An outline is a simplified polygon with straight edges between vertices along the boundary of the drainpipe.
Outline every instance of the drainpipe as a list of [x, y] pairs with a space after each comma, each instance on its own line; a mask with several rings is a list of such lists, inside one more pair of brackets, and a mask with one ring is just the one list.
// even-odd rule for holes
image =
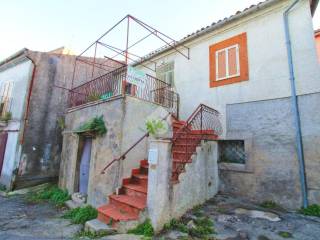
[[297, 150], [299, 165], [300, 182], [303, 201], [303, 206], [305, 209], [308, 205], [307, 185], [305, 169], [305, 165], [303, 148], [303, 144], [301, 130], [300, 116], [296, 91], [295, 79], [293, 63], [292, 52], [292, 48], [290, 36], [289, 23], [289, 13], [294, 6], [299, 2], [299, 0], [295, 0], [286, 10], [283, 14], [284, 21], [285, 33], [287, 52], [288, 58], [287, 58], [289, 69], [290, 80], [291, 88], [291, 97], [292, 107], [294, 118], [295, 129], [296, 139]]

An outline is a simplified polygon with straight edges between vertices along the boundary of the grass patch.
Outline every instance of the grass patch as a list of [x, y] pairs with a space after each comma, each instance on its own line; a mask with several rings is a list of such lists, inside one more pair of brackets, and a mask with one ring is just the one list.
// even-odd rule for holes
[[196, 217], [202, 217], [203, 215], [202, 211], [201, 210], [201, 205], [196, 205], [198, 206], [193, 207], [192, 212]]
[[203, 218], [202, 218], [195, 220], [195, 226], [197, 227], [189, 229], [189, 235], [193, 236], [194, 237], [205, 238], [207, 235], [212, 234], [214, 233], [213, 222], [207, 217]]
[[76, 239], [87, 238], [92, 239], [96, 239], [109, 235], [106, 233], [96, 233], [89, 231], [81, 230], [83, 231], [79, 231], [74, 237]]
[[188, 228], [182, 221], [174, 219], [173, 218], [170, 222], [165, 224], [163, 230], [167, 231], [170, 230], [179, 230], [181, 232], [188, 233]]
[[300, 213], [304, 215], [313, 216], [320, 217], [320, 205], [314, 204], [312, 205], [311, 205], [306, 208], [302, 208], [299, 210], [299, 214]]
[[56, 186], [52, 186], [45, 188], [45, 189], [38, 192], [33, 192], [29, 194], [28, 193], [27, 200], [31, 202], [38, 203], [44, 201], [48, 201], [54, 204], [59, 207], [64, 205], [65, 202], [70, 199], [70, 195], [68, 194], [67, 190], [63, 190], [59, 188]]
[[86, 207], [81, 207], [69, 210], [62, 216], [62, 218], [69, 219], [70, 219], [72, 223], [77, 224], [83, 224], [87, 221], [97, 218], [98, 213], [96, 209], [91, 206], [84, 206]]
[[5, 186], [1, 184], [0, 185], [0, 191], [6, 192], [7, 190]]
[[177, 230], [181, 232], [188, 233], [190, 236], [195, 237], [202, 239], [207, 239], [207, 235], [212, 234], [216, 231], [214, 231], [213, 222], [207, 217], [203, 217], [195, 220], [194, 221], [194, 227], [189, 227], [184, 223], [180, 220], [172, 219], [169, 223], [165, 224], [163, 230], [166, 231], [173, 230]]
[[152, 237], [154, 234], [154, 230], [151, 224], [150, 219], [147, 219], [145, 222], [139, 225], [135, 228], [128, 231], [129, 234], [142, 235], [146, 237]]
[[293, 237], [291, 233], [289, 232], [281, 231], [277, 233], [279, 234], [278, 235], [282, 237], [283, 238], [292, 238]]
[[281, 207], [277, 205], [278, 204], [273, 201], [265, 201], [263, 202], [259, 205], [259, 206], [263, 208], [272, 209], [277, 209]]

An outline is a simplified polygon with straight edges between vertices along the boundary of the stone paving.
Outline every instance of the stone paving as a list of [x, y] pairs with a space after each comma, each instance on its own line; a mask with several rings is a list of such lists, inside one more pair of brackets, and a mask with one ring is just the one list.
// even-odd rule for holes
[[[287, 238], [280, 237], [279, 232], [285, 232], [290, 233], [291, 237], [287, 239], [306, 240], [320, 240], [320, 218], [304, 216], [293, 212], [288, 212], [282, 209], [265, 209], [247, 201], [225, 195], [218, 195], [196, 210], [187, 213], [182, 217], [187, 221], [202, 217], [208, 217], [214, 222], [215, 234], [210, 235], [205, 239], [218, 240], [283, 240]], [[17, 195], [8, 197], [0, 197], [0, 240], [37, 240], [74, 239], [75, 234], [82, 229], [82, 225], [76, 225], [72, 224], [67, 220], [60, 218], [62, 211], [47, 203], [31, 204], [24, 200], [24, 196]], [[158, 240], [193, 239], [186, 233], [182, 233], [175, 229], [164, 232], [153, 238]], [[100, 239], [104, 240], [137, 240], [141, 237], [131, 235], [119, 234], [120, 235], [106, 236]]]
[[0, 240], [45, 240], [50, 239], [54, 240], [63, 239], [72, 239], [76, 232], [77, 232], [83, 227], [80, 225], [73, 225], [67, 220], [60, 218], [62, 211], [47, 203], [33, 204], [26, 202], [23, 195], [14, 195], [16, 196], [4, 197], [0, 197]]
[[[266, 209], [258, 206], [245, 200], [224, 195], [217, 195], [216, 197], [210, 200], [199, 209], [198, 209], [196, 215], [193, 210], [186, 214], [185, 214], [184, 218], [189, 219], [193, 219], [200, 215], [201, 217], [206, 216], [210, 218], [214, 222], [215, 234], [208, 236], [208, 239], [217, 240], [282, 240], [286, 239], [307, 240], [320, 240], [320, 218], [305, 216], [292, 212], [288, 212], [281, 208], [275, 209]], [[184, 233], [174, 230], [166, 233], [162, 233], [158, 238], [167, 240], [174, 239], [193, 239]], [[288, 238], [281, 237], [280, 232], [285, 232], [292, 236]]]

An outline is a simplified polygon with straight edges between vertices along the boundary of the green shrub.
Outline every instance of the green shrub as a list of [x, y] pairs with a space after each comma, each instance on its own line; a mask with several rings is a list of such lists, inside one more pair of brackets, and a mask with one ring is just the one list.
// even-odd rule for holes
[[150, 135], [156, 136], [154, 135], [165, 133], [165, 132], [167, 129], [165, 124], [163, 120], [157, 119], [150, 119], [145, 122], [147, 131]]
[[299, 213], [310, 216], [313, 216], [320, 217], [320, 205], [314, 204], [312, 205], [311, 205], [306, 208], [301, 208], [299, 211]]
[[145, 222], [139, 225], [135, 228], [128, 231], [129, 234], [142, 235], [146, 237], [150, 237], [154, 235], [154, 231], [149, 218]]
[[12, 113], [10, 112], [5, 112], [5, 113], [0, 119], [1, 120], [7, 122], [11, 120], [12, 118]]
[[106, 127], [105, 126], [104, 120], [102, 114], [100, 117], [96, 117], [81, 125], [76, 131], [77, 133], [92, 132], [98, 135], [104, 135], [107, 131]]
[[282, 237], [283, 238], [292, 238], [293, 237], [291, 233], [289, 232], [281, 231], [277, 233], [279, 234], [278, 235]]
[[56, 186], [51, 186], [41, 191], [34, 193], [34, 192], [29, 194], [28, 199], [29, 201], [37, 203], [37, 202], [48, 201], [58, 206], [60, 206], [64, 205], [65, 202], [70, 199], [70, 195], [68, 194], [67, 190], [63, 190], [59, 188]]
[[98, 213], [96, 209], [91, 206], [84, 206], [86, 207], [81, 207], [69, 210], [62, 216], [63, 218], [70, 219], [72, 223], [77, 224], [83, 224], [87, 221], [97, 218]]

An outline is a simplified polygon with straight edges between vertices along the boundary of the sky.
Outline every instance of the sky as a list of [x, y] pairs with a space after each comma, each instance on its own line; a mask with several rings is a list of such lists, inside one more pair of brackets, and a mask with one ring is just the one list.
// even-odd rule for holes
[[[0, 0], [0, 27], [1, 31], [0, 40], [0, 61], [25, 47], [32, 50], [41, 51], [48, 51], [65, 46], [78, 54], [118, 21], [128, 14], [132, 15], [156, 28], [176, 40], [177, 40], [194, 31], [233, 14], [238, 11], [257, 3], [261, 0], [180, 0], [76, 0]], [[105, 41], [120, 48], [124, 48], [125, 40], [125, 22], [115, 31]], [[148, 34], [133, 24], [130, 28], [130, 44], [140, 36]], [[138, 50], [150, 51], [156, 47], [154, 37], [146, 42], [147, 47]], [[314, 29], [320, 28], [320, 6], [314, 17]]]

